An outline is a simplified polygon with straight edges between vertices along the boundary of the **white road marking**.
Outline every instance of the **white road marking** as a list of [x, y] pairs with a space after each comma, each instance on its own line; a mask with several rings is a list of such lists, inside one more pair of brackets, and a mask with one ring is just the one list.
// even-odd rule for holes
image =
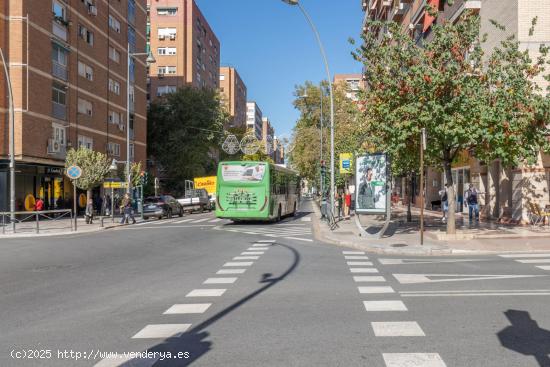
[[225, 293], [226, 289], [195, 289], [190, 292], [185, 296], [188, 297], [217, 297], [221, 296]]
[[222, 269], [218, 271], [215, 273], [219, 275], [226, 274], [241, 274], [245, 273], [246, 269]]
[[213, 303], [206, 303], [204, 304], [176, 304], [172, 306], [162, 314], [201, 314], [205, 312]]
[[378, 273], [379, 271], [375, 268], [350, 268], [350, 272], [353, 273]]
[[295, 237], [285, 237], [283, 238], [288, 239], [302, 241], [309, 242], [313, 242], [313, 240], [312, 239], [308, 239]]
[[180, 337], [184, 332], [188, 330], [191, 324], [152, 324], [146, 326], [132, 337], [133, 339], [142, 338], [159, 338]]
[[222, 220], [221, 218], [215, 218], [217, 219], [210, 220], [209, 223], [214, 223], [218, 222]]
[[265, 243], [273, 243], [277, 241], [274, 240], [260, 240], [256, 242]]
[[383, 353], [383, 357], [387, 367], [446, 367], [446, 365], [440, 356], [436, 353]]
[[388, 286], [359, 286], [358, 289], [359, 293], [364, 294], [372, 294], [391, 293], [395, 293], [394, 289], [392, 287]]
[[233, 277], [226, 277], [224, 278], [209, 278], [204, 281], [203, 284], [232, 284], [239, 278]]
[[398, 300], [383, 300], [381, 301], [363, 301], [366, 311], [372, 312], [377, 311], [409, 311], [405, 305], [402, 301]]
[[232, 260], [257, 260], [261, 257], [259, 256], [236, 256], [235, 258], [234, 256]]
[[261, 255], [265, 253], [264, 251], [244, 251], [246, 252], [242, 252], [241, 255]]
[[190, 222], [191, 223], [200, 223], [208, 220], [211, 218], [204, 218]]
[[349, 266], [372, 266], [373, 264], [372, 262], [366, 261], [363, 262], [359, 261], [348, 261], [347, 264]]
[[[543, 277], [547, 275], [495, 275], [483, 274], [479, 275], [469, 274], [392, 274], [401, 284], [436, 283], [439, 282], [454, 282], [461, 281], [484, 280], [492, 280], [511, 279], [526, 278]], [[432, 278], [441, 278], [441, 276], [448, 279], [429, 279]]]
[[178, 224], [185, 223], [193, 220], [195, 219], [185, 219], [183, 220], [177, 221], [174, 223]]
[[542, 270], [550, 270], [550, 266], [535, 266], [538, 268]]
[[303, 217], [302, 216], [301, 221], [307, 222], [311, 222], [311, 217]]
[[550, 259], [531, 259], [527, 260], [516, 260], [517, 262], [522, 263], [528, 264], [543, 263], [550, 263]]
[[413, 321], [411, 322], [370, 322], [373, 329], [375, 336], [380, 337], [417, 336], [425, 336], [425, 334], [418, 324], [419, 323]]
[[343, 251], [341, 252], [345, 255], [365, 255], [365, 252], [363, 251]]
[[151, 367], [161, 358], [134, 358], [137, 354], [132, 355], [128, 352], [126, 356], [123, 353], [115, 355], [110, 355], [93, 366], [96, 367]]
[[264, 247], [251, 247], [246, 250], [248, 251], [257, 251], [255, 250], [265, 251], [269, 249], [270, 248]]
[[237, 266], [235, 267], [244, 266], [250, 266], [254, 263], [252, 262], [228, 262], [223, 265], [225, 267], [230, 267]]
[[517, 254], [505, 254], [499, 255], [500, 257], [507, 258], [529, 258], [546, 257], [550, 257], [550, 253], [522, 253], [524, 254], [519, 253]]
[[480, 292], [473, 292], [469, 293], [467, 292], [457, 293], [453, 293], [449, 292], [445, 293], [401, 293], [401, 296], [406, 297], [468, 297], [491, 296], [546, 296], [550, 295], [550, 292], [540, 292], [522, 291], [518, 291], [510, 292], [502, 291], [500, 292], [488, 292], [484, 293]]
[[401, 265], [424, 264], [428, 264], [449, 263], [470, 262], [489, 261], [493, 261], [489, 259], [406, 259], [384, 258], [379, 258], [378, 260], [381, 264], [386, 265]]
[[382, 276], [353, 276], [354, 281], [357, 282], [384, 282], [386, 281], [384, 277]]
[[366, 256], [359, 256], [347, 255], [349, 256], [345, 256], [343, 257], [347, 260], [368, 260], [368, 257]]
[[265, 247], [268, 246], [264, 243], [255, 243], [251, 246], [254, 247]]

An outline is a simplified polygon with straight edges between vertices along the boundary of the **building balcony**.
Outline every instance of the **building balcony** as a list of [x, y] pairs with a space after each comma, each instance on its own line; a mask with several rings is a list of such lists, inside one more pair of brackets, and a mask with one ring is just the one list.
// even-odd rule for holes
[[62, 65], [57, 62], [52, 60], [52, 75], [55, 77], [60, 79], [64, 81], [67, 81], [67, 70], [66, 66]]
[[54, 20], [53, 22], [52, 20], [52, 33], [64, 41], [67, 41], [67, 27]]
[[452, 16], [449, 17], [449, 21], [453, 22], [457, 21], [459, 17], [463, 14], [463, 12], [467, 10], [471, 10], [475, 13], [479, 13], [480, 10], [482, 5], [481, 4], [481, 0], [467, 0], [463, 2], [463, 3]]
[[135, 132], [133, 128], [132, 127], [129, 131], [129, 134], [130, 140], [135, 140]]
[[49, 138], [51, 139], [48, 139], [47, 152], [48, 156], [50, 156], [56, 159], [65, 159], [66, 157], [66, 145], [53, 138]]
[[56, 102], [52, 102], [52, 116], [57, 119], [62, 120], [66, 120], [66, 112], [67, 110], [66, 105], [60, 104]]

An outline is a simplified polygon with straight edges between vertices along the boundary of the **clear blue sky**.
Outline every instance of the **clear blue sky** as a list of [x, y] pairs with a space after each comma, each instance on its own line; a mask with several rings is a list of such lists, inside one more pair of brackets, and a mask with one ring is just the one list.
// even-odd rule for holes
[[[195, 0], [221, 42], [221, 64], [236, 67], [247, 86], [249, 100], [256, 100], [265, 115], [272, 121], [277, 135], [290, 133], [299, 114], [292, 106], [294, 86], [303, 83], [307, 80], [318, 82], [326, 78], [321, 56], [313, 34], [304, 17], [297, 7], [288, 5], [279, 0]], [[311, 16], [318, 29], [326, 49], [332, 74], [339, 73], [360, 73], [361, 65], [352, 59], [350, 52], [355, 48], [348, 43], [348, 38], [352, 37], [358, 40], [362, 24], [361, 0], [301, 0], [302, 4]]]

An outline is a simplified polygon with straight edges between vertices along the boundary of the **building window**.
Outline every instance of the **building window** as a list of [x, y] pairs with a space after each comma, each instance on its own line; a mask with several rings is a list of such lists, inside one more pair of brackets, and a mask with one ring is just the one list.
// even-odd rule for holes
[[166, 16], [173, 16], [177, 15], [177, 7], [172, 7], [174, 8], [157, 8], [157, 15]]
[[129, 148], [129, 155], [130, 161], [133, 161], [134, 159], [134, 144], [132, 143], [130, 143]]
[[220, 74], [220, 81], [224, 81], [225, 79], [225, 75], [224, 74]]
[[112, 79], [109, 79], [109, 91], [116, 94], [116, 95], [120, 95], [120, 84], [119, 82]]
[[161, 96], [168, 93], [172, 93], [176, 92], [177, 87], [174, 85], [170, 85], [166, 86], [159, 86], [157, 89], [157, 96]]
[[93, 32], [92, 32], [85, 27], [81, 25], [79, 25], [79, 37], [84, 40], [84, 41], [90, 45], [93, 45], [94, 37]]
[[65, 48], [56, 43], [52, 43], [52, 71], [53, 75], [63, 80], [67, 80], [67, 72], [66, 68], [67, 64], [68, 52]]
[[167, 49], [164, 47], [159, 47], [157, 50], [158, 55], [166, 55]]
[[59, 2], [54, 0], [52, 3], [52, 11], [55, 19], [59, 21], [64, 22], [66, 21], [66, 8]]
[[176, 47], [168, 47], [166, 50], [167, 54], [170, 55], [176, 55], [177, 51]]
[[118, 157], [120, 156], [120, 144], [116, 143], [108, 143], [107, 146], [107, 153], [113, 156]]
[[78, 148], [83, 147], [88, 149], [93, 150], [93, 139], [89, 137], [81, 135], [78, 135]]
[[158, 38], [161, 40], [167, 39], [172, 39], [172, 40], [176, 38], [176, 32], [177, 34], [176, 28], [158, 28]]
[[91, 102], [84, 99], [79, 98], [78, 101], [78, 113], [90, 116], [92, 116], [93, 112], [93, 106]]
[[128, 16], [127, 14], [128, 21], [129, 23], [134, 24], [135, 20], [135, 10], [136, 6], [135, 4], [135, 0], [129, 0], [128, 3]]
[[115, 31], [115, 32], [120, 33], [121, 31], [121, 27], [120, 23], [116, 18], [111, 15], [109, 15], [109, 27]]
[[55, 141], [61, 145], [65, 145], [66, 139], [66, 128], [60, 124], [52, 123], [52, 137]]
[[130, 26], [129, 25], [127, 30], [128, 32], [128, 40], [130, 51], [130, 52], [134, 53], [136, 49], [136, 37], [134, 28]]
[[123, 121], [122, 114], [118, 112], [114, 111], [110, 111], [109, 114], [109, 123], [117, 125], [118, 125], [124, 122]]
[[78, 63], [78, 71], [79, 75], [91, 81], [93, 80], [93, 68], [86, 64], [80, 61]]
[[176, 74], [176, 66], [167, 66], [166, 69], [166, 73], [169, 74]]
[[115, 49], [114, 47], [110, 46], [109, 49], [109, 58], [114, 61], [118, 63], [120, 62], [120, 52]]
[[56, 103], [63, 106], [66, 106], [66, 90], [64, 86], [60, 84], [56, 83], [54, 83], [52, 87], [52, 102]]
[[166, 74], [166, 66], [158, 66], [158, 74]]

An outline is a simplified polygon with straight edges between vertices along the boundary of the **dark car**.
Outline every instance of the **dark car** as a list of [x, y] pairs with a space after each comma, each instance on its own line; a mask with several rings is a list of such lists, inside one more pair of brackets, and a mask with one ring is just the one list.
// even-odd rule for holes
[[171, 218], [174, 214], [175, 215], [183, 216], [183, 209], [176, 199], [169, 195], [163, 195], [155, 197], [148, 197], [144, 199], [143, 210], [143, 216], [145, 220], [151, 217], [158, 217], [160, 220], [163, 217]]

